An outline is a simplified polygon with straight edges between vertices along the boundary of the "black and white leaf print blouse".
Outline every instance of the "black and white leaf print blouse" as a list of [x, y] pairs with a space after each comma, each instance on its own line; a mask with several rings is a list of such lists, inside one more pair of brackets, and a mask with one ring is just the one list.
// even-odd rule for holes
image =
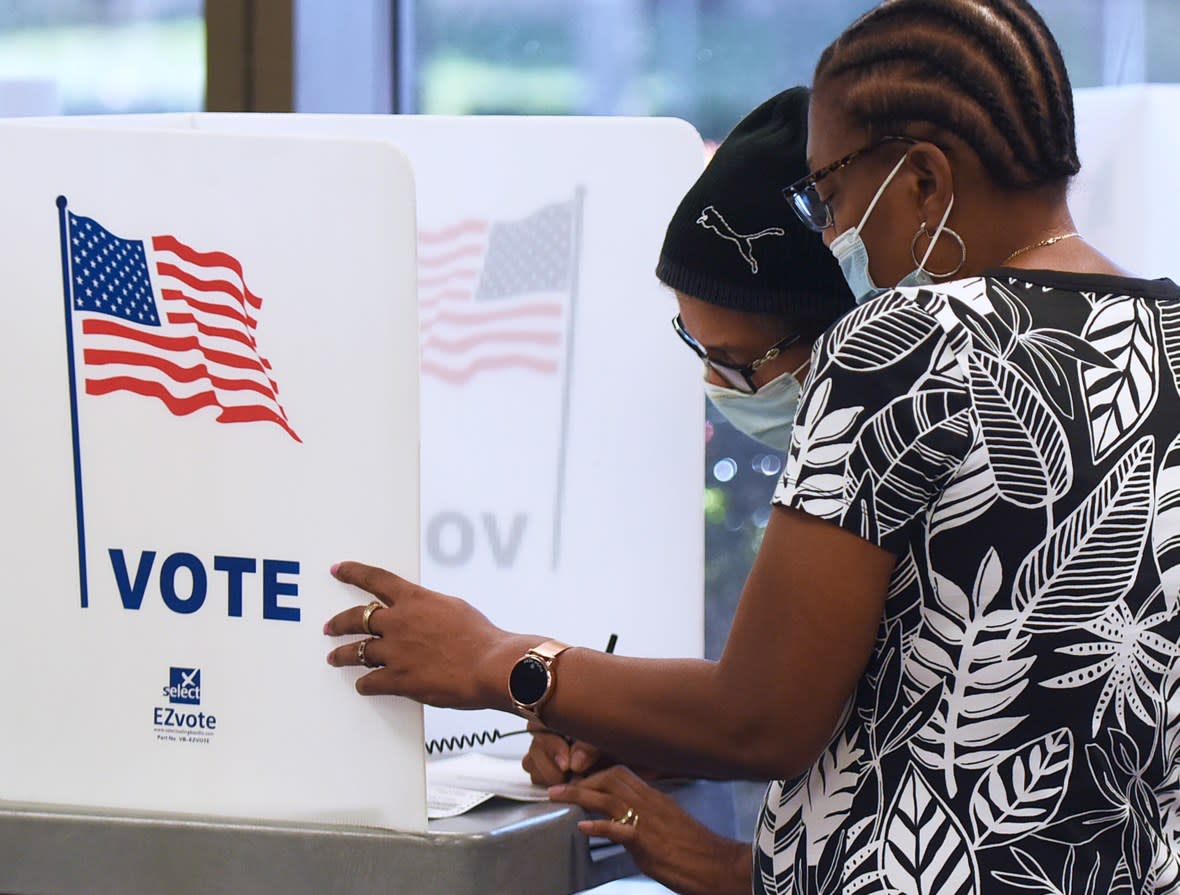
[[777, 502], [832, 521], [898, 556], [874, 654], [834, 738], [806, 776], [770, 785], [754, 843], [754, 880], [758, 893], [905, 893], [909, 895], [1180, 893], [1180, 290], [1171, 282], [1005, 269], [930, 289], [896, 289], [858, 307], [829, 330], [816, 346]]

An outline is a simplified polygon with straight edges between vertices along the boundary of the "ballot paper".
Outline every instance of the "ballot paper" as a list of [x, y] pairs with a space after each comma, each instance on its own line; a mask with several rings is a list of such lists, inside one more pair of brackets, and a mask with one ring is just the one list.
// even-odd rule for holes
[[540, 802], [548, 799], [546, 787], [533, 784], [517, 758], [504, 758], [476, 752], [470, 752], [461, 755], [432, 761], [427, 764], [427, 815], [429, 819], [439, 819], [461, 815], [496, 796], [522, 802]]

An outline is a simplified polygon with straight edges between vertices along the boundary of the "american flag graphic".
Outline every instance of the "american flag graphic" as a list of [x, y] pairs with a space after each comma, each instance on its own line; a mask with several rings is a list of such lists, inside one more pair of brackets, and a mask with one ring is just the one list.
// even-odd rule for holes
[[300, 441], [283, 408], [269, 362], [259, 352], [255, 337], [262, 300], [248, 289], [240, 262], [230, 254], [196, 250], [170, 235], [153, 236], [149, 241], [124, 239], [114, 235], [94, 220], [68, 212], [68, 243], [71, 313], [80, 324], [81, 369], [87, 395], [129, 392], [161, 401], [173, 415], [185, 416], [206, 408], [217, 408], [216, 420], [221, 423], [272, 422]]
[[420, 231], [418, 241], [419, 300], [422, 374], [453, 384], [462, 384], [482, 373], [513, 369], [553, 375], [559, 371], [563, 359], [567, 301], [577, 269], [574, 241], [578, 202], [571, 200], [546, 205], [522, 219], [508, 222], [468, 219], [446, 228]]

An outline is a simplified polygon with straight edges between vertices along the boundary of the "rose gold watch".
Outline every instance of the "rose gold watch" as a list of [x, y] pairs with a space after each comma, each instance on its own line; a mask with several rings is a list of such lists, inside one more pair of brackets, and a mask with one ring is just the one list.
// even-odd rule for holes
[[517, 712], [528, 719], [540, 722], [540, 709], [551, 698], [556, 686], [554, 663], [559, 654], [570, 648], [568, 644], [555, 640], [548, 640], [529, 650], [513, 666], [508, 683], [509, 692]]

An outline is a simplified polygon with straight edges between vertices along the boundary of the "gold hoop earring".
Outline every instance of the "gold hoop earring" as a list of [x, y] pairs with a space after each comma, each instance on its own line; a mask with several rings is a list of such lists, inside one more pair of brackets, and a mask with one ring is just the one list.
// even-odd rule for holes
[[[958, 233], [948, 226], [943, 226], [942, 235], [948, 235], [957, 242], [961, 252], [961, 259], [957, 266], [951, 271], [944, 273], [939, 273], [932, 270], [927, 270], [931, 277], [939, 279], [951, 278], [957, 275], [966, 264], [967, 256], [967, 250], [964, 242]], [[917, 258], [916, 247], [919, 240], [924, 235], [930, 238], [926, 231], [926, 223], [922, 222], [911, 243], [911, 257], [916, 269], [920, 267], [922, 262]]]

